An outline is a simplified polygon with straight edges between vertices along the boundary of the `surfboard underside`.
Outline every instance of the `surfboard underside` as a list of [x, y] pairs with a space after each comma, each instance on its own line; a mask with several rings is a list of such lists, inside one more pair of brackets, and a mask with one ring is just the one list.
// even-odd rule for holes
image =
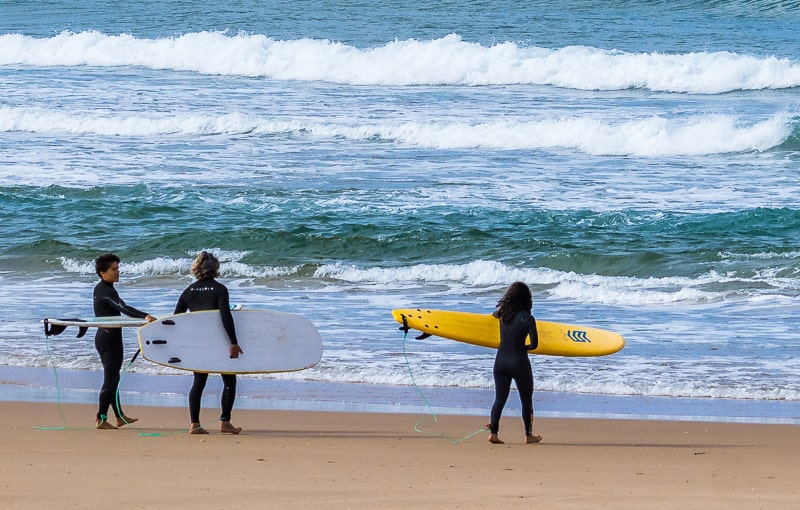
[[297, 371], [313, 367], [320, 362], [322, 354], [322, 342], [318, 331], [312, 323], [299, 315], [265, 310], [232, 311], [238, 342], [243, 351], [238, 359], [229, 358], [230, 341], [223, 327], [219, 312], [215, 310], [181, 314], [164, 317], [139, 329], [139, 342], [142, 356], [149, 361], [176, 369], [197, 372], [247, 374]]

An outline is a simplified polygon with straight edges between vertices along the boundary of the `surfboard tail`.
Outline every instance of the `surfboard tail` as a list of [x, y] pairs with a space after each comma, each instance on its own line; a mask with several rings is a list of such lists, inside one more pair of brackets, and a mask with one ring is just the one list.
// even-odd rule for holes
[[[52, 336], [56, 336], [64, 332], [68, 326], [66, 325], [52, 324], [48, 318], [44, 318], [42, 322], [44, 326], [44, 332], [46, 337]], [[79, 326], [79, 330], [76, 338], [82, 338], [86, 333], [88, 331], [88, 327], [83, 327]], [[83, 320], [78, 318], [72, 318], [70, 319], [60, 319], [64, 321], [68, 321], [83, 322]]]
[[[409, 327], [406, 315], [401, 313], [394, 317], [403, 324], [398, 328], [407, 335], [411, 328]], [[434, 335], [424, 332], [420, 332], [420, 335], [413, 337], [417, 340], [421, 340], [426, 339]]]

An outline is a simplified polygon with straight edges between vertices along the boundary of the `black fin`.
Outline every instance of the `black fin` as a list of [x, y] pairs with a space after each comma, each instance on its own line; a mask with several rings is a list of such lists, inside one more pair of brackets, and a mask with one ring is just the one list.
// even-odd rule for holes
[[403, 324], [399, 329], [403, 331], [407, 334], [408, 333], [410, 329], [407, 323], [407, 319], [405, 315], [402, 315], [402, 320], [403, 320], [402, 324]]
[[[403, 324], [399, 329], [403, 331], [407, 334], [410, 330], [410, 327], [408, 326], [407, 319], [405, 315], [403, 315], [402, 314]], [[432, 336], [431, 334], [427, 333], [421, 333], [420, 335], [415, 337], [416, 340], [422, 340]]]
[[[49, 323], [48, 318], [43, 320], [45, 335], [48, 336], [55, 336], [60, 334], [65, 331], [68, 326], [60, 325], [54, 325]], [[86, 332], [88, 328], [81, 327], [79, 331], [77, 338], [81, 338]], [[66, 321], [78, 321], [85, 322], [85, 320], [77, 318], [72, 318], [70, 319], [60, 319]]]
[[53, 325], [49, 323], [47, 319], [43, 320], [45, 336], [53, 336], [61, 334], [65, 330], [67, 326], [59, 325]]

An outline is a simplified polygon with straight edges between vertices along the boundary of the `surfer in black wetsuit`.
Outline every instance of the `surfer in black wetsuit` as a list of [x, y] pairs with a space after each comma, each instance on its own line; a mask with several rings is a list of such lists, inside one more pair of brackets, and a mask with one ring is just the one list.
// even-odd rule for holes
[[[99, 397], [99, 408], [96, 417], [96, 429], [114, 429], [137, 421], [137, 419], [124, 416], [117, 394], [124, 354], [121, 328], [98, 328], [95, 337], [95, 347], [100, 356], [104, 372], [104, 378]], [[152, 316], [128, 305], [121, 299], [114, 286], [119, 280], [119, 268], [120, 258], [111, 252], [98, 257], [95, 261], [95, 269], [101, 280], [95, 287], [93, 293], [93, 301], [94, 315], [98, 317], [119, 316], [123, 314], [137, 318], [144, 318], [149, 322], [155, 320]], [[110, 405], [116, 417], [116, 426], [107, 422], [107, 413]]]
[[[174, 310], [175, 315], [188, 311], [219, 310], [223, 326], [231, 343], [229, 350], [229, 358], [238, 358], [243, 352], [238, 343], [233, 319], [230, 309], [228, 288], [214, 279], [219, 275], [219, 261], [213, 254], [203, 251], [196, 257], [191, 270], [197, 280], [183, 291]], [[236, 374], [221, 374], [223, 382], [223, 389], [221, 397], [221, 424], [220, 431], [224, 433], [239, 434], [242, 428], [233, 426], [230, 421], [236, 394]], [[208, 373], [194, 372], [193, 384], [189, 394], [189, 407], [191, 424], [189, 434], [205, 434], [209, 433], [201, 426], [200, 419], [201, 399], [208, 377]]]
[[[498, 435], [500, 418], [509, 395], [512, 379], [516, 385], [521, 402], [523, 423], [525, 428], [526, 444], [541, 442], [541, 436], [533, 435], [533, 380], [532, 369], [528, 353], [538, 347], [538, 336], [535, 318], [531, 315], [532, 305], [532, 295], [527, 285], [521, 282], [515, 282], [507, 290], [499, 302], [493, 315], [500, 320], [500, 343], [496, 356], [493, 371], [496, 390], [496, 395], [491, 411], [491, 417], [489, 442], [495, 444], [503, 444]], [[526, 339], [530, 335], [530, 344], [526, 345]]]

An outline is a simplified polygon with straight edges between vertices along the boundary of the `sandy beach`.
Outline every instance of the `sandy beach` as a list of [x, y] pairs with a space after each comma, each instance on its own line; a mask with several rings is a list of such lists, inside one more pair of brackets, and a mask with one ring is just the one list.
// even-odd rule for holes
[[545, 437], [540, 445], [524, 445], [519, 418], [507, 417], [500, 424], [505, 445], [489, 445], [485, 431], [461, 440], [482, 428], [486, 420], [479, 417], [439, 416], [437, 422], [423, 416], [401, 414], [235, 410], [233, 422], [245, 429], [239, 436], [219, 434], [215, 409], [204, 409], [205, 426], [212, 432], [206, 436], [188, 435], [185, 408], [128, 406], [126, 413], [139, 418], [139, 422], [118, 430], [98, 431], [93, 428], [94, 405], [73, 404], [1, 402], [0, 427], [3, 439], [0, 469], [0, 506], [8, 509], [103, 508], [166, 509], [328, 508], [335, 509], [444, 508], [523, 508], [738, 509], [793, 508], [800, 502], [797, 481], [800, 476], [800, 426], [639, 420], [536, 419], [535, 431]]

